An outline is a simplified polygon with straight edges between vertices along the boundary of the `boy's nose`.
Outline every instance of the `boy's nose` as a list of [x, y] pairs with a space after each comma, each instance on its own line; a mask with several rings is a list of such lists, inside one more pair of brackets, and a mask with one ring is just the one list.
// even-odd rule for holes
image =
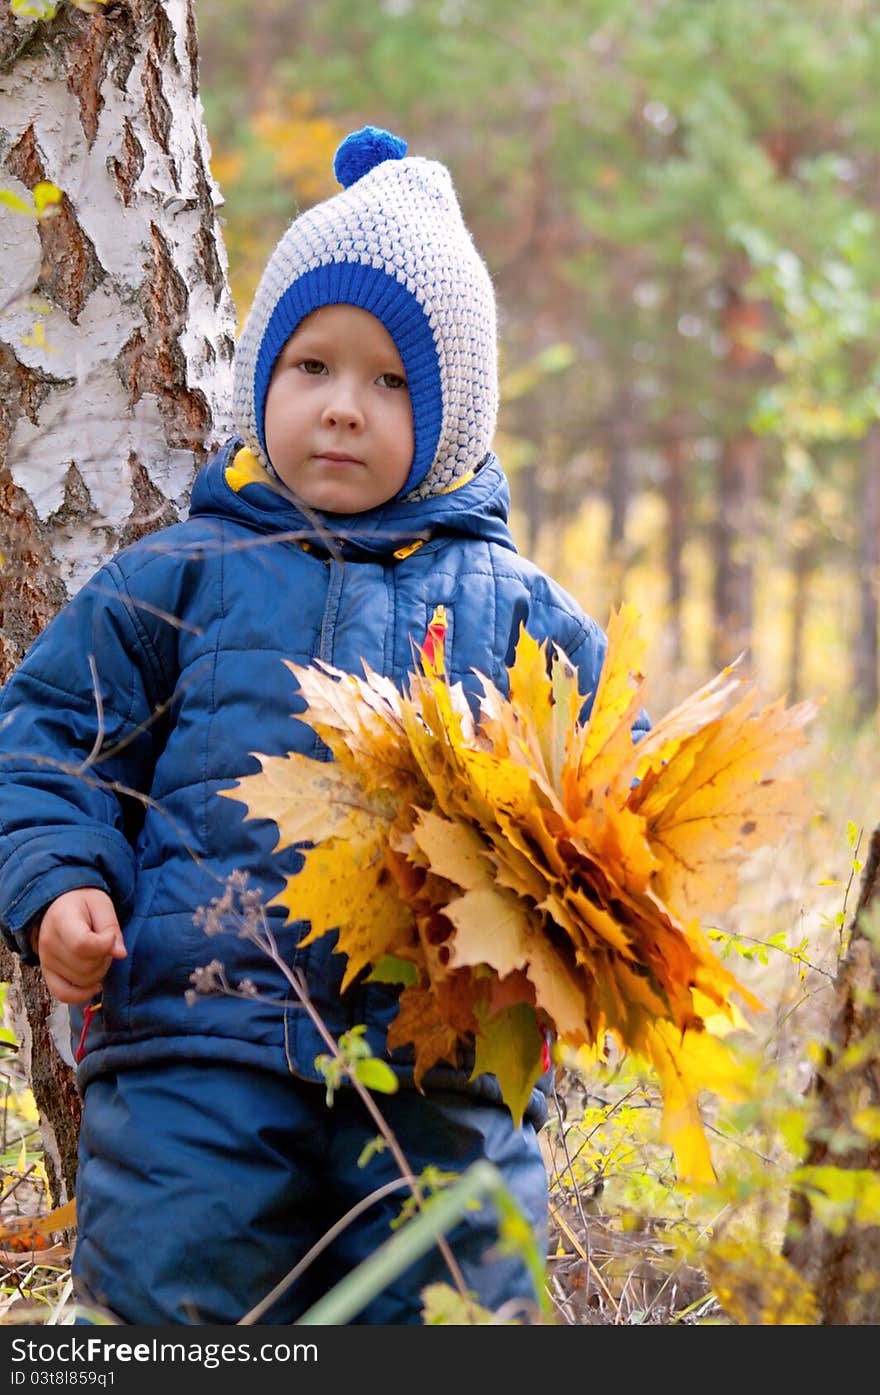
[[364, 423], [363, 413], [354, 393], [337, 392], [324, 408], [322, 415], [322, 424], [328, 427], [346, 430], [360, 430]]

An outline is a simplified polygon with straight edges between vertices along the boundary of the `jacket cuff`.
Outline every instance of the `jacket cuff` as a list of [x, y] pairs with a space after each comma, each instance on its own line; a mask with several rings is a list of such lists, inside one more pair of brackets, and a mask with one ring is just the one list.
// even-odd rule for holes
[[34, 953], [31, 944], [31, 935], [36, 921], [32, 920], [24, 927], [17, 931], [12, 931], [5, 922], [0, 928], [4, 939], [10, 949], [19, 956], [23, 964], [31, 966], [38, 966], [40, 962], [38, 955]]

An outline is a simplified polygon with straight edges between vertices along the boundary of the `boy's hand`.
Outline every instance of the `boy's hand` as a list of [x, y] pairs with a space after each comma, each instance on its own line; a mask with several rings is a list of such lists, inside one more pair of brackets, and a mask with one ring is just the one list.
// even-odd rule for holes
[[96, 888], [83, 888], [62, 894], [46, 910], [32, 940], [49, 992], [59, 1001], [70, 1004], [85, 1003], [100, 991], [103, 979], [113, 960], [127, 957], [113, 901], [105, 892]]

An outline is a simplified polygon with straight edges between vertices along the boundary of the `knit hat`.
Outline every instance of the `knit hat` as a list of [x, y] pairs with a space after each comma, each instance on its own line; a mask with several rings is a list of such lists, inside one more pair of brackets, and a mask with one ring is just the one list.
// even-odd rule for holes
[[288, 227], [266, 265], [235, 351], [233, 413], [243, 440], [260, 462], [267, 463], [264, 415], [272, 370], [285, 344], [305, 316], [323, 305], [342, 303], [368, 310], [384, 325], [398, 349], [407, 380], [414, 421], [414, 454], [410, 473], [397, 497], [415, 499], [442, 492], [479, 466], [491, 446], [497, 411], [497, 360], [495, 304], [491, 279], [464, 223], [449, 173], [444, 165], [421, 157], [406, 157], [406, 142], [389, 132], [368, 126], [347, 136], [336, 152], [333, 170], [344, 191], [304, 212]]

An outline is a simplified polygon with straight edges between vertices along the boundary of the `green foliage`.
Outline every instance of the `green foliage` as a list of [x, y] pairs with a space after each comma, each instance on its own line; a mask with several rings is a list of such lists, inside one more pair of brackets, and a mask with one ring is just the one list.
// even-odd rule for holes
[[814, 1211], [819, 1218], [823, 1227], [834, 1235], [841, 1235], [853, 1225], [877, 1227], [880, 1223], [880, 1177], [873, 1170], [848, 1168], [837, 1166], [805, 1166], [795, 1170], [792, 1176], [792, 1183], [794, 1187], [807, 1193]]
[[406, 986], [418, 982], [418, 971], [413, 963], [392, 955], [385, 955], [376, 963], [367, 976], [370, 981], [389, 983], [398, 983]]
[[322, 1053], [315, 1058], [315, 1067], [325, 1080], [327, 1104], [332, 1105], [335, 1092], [346, 1079], [357, 1081], [366, 1089], [382, 1093], [394, 1093], [398, 1088], [398, 1080], [390, 1066], [382, 1060], [374, 1056], [366, 1039], [366, 1025], [358, 1024], [340, 1035], [337, 1054]]
[[779, 931], [764, 939], [756, 939], [739, 931], [729, 932], [711, 926], [707, 931], [708, 937], [717, 947], [717, 953], [721, 959], [726, 959], [733, 955], [749, 962], [755, 961], [764, 966], [769, 962], [771, 950], [784, 954], [796, 965], [799, 980], [803, 981], [809, 968], [813, 967], [807, 953], [810, 943], [809, 937], [803, 936], [797, 944], [789, 944], [787, 931]]
[[856, 879], [863, 869], [863, 863], [859, 856], [859, 852], [863, 831], [850, 819], [845, 830], [849, 854], [846, 882], [834, 878], [822, 879], [819, 885], [839, 888], [843, 894], [840, 903], [831, 915], [824, 914], [821, 921], [823, 928], [834, 930], [838, 937], [839, 957], [844, 954], [848, 943], [847, 930], [849, 922], [849, 898]]

